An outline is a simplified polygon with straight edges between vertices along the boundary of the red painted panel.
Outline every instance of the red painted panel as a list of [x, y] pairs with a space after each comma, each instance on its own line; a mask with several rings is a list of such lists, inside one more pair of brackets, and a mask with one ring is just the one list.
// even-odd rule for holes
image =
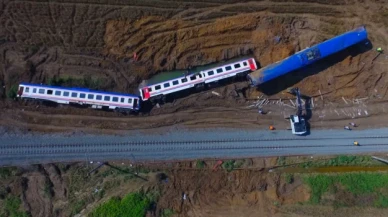
[[253, 63], [253, 59], [249, 59], [248, 62], [251, 70], [253, 71], [257, 69], [254, 62]]

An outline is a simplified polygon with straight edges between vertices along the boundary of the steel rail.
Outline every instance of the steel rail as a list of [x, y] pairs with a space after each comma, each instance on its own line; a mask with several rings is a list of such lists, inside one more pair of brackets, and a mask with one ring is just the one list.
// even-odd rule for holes
[[383, 139], [388, 138], [388, 136], [353, 136], [351, 137], [336, 137], [324, 138], [326, 137], [310, 138], [299, 137], [293, 138], [277, 138], [255, 139], [232, 139], [210, 140], [192, 140], [184, 141], [186, 140], [178, 141], [174, 140], [170, 141], [133, 141], [112, 143], [106, 144], [108, 143], [90, 143], [76, 144], [78, 143], [70, 144], [57, 144], [53, 143], [49, 144], [19, 144], [21, 145], [15, 144], [10, 145], [4, 144], [0, 144], [0, 149], [7, 149], [11, 147], [14, 148], [33, 148], [60, 146], [91, 146], [95, 147], [111, 145], [121, 146], [125, 146], [129, 145], [134, 146], [163, 145], [186, 144], [198, 144], [221, 143], [248, 142], [260, 142], [283, 141], [306, 141], [329, 140], [345, 140], [349, 139], [353, 140], [362, 139]]
[[[32, 145], [30, 150], [9, 148], [10, 149], [1, 149], [0, 152], [1, 155], [15, 155], [44, 154], [52, 154], [75, 153], [103, 153], [138, 152], [144, 151], [148, 152], [159, 151], [180, 151], [185, 150], [189, 151], [202, 150], [235, 150], [258, 149], [270, 149], [274, 150], [285, 149], [310, 148], [335, 147], [349, 147], [353, 146], [352, 144], [334, 145], [289, 145], [261, 146], [263, 145], [255, 146], [249, 146], [243, 145], [239, 146], [233, 145], [219, 146], [215, 145], [205, 146], [186, 146], [164, 147], [154, 147], [143, 149], [145, 148], [133, 147], [108, 147], [112, 145], [108, 143], [109, 144], [105, 144], [106, 148], [99, 148], [93, 147], [89, 148], [79, 145], [75, 147], [68, 147], [68, 145], [57, 145], [51, 146], [51, 149], [39, 149]], [[375, 144], [366, 144], [362, 145], [363, 147], [378, 146], [388, 146], [388, 143], [377, 143]], [[88, 143], [87, 146], [91, 146]]]

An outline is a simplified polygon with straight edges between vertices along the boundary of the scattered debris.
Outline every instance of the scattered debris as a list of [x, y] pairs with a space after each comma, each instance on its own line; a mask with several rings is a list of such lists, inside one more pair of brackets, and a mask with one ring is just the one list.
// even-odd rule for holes
[[213, 94], [217, 96], [221, 96], [218, 92], [212, 91], [212, 95]]
[[354, 127], [356, 127], [359, 126], [354, 123], [355, 122], [350, 122], [352, 123], [350, 123], [348, 124]]
[[319, 93], [322, 101], [323, 101], [323, 97], [321, 91], [319, 89]]
[[344, 126], [344, 129], [346, 130], [350, 130], [352, 129], [348, 126]]
[[314, 98], [311, 98], [311, 105], [313, 109], [314, 107]]
[[160, 108], [160, 106], [158, 102], [156, 105], [157, 108]]
[[348, 103], [344, 97], [342, 97], [343, 100], [347, 105]]
[[290, 98], [289, 102], [290, 100], [291, 104], [295, 107], [295, 104]]

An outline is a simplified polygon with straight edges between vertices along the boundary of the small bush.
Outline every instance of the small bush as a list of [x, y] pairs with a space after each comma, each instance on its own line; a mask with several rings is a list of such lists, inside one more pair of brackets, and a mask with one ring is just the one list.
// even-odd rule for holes
[[229, 172], [230, 172], [234, 169], [234, 165], [235, 161], [233, 160], [227, 160], [229, 161], [225, 161], [222, 165], [222, 167], [228, 171]]
[[81, 212], [83, 208], [84, 208], [86, 204], [85, 200], [79, 200], [75, 201], [73, 204], [72, 202], [70, 206], [71, 208], [71, 216], [73, 216]]
[[171, 217], [175, 212], [173, 210], [169, 209], [164, 209], [161, 215], [163, 217]]
[[11, 167], [2, 167], [4, 168], [0, 168], [0, 178], [5, 179], [13, 175], [14, 175], [15, 171], [16, 173], [17, 168]]
[[196, 168], [199, 169], [203, 169], [205, 165], [205, 163], [203, 161], [199, 160], [197, 160], [196, 163]]
[[285, 175], [285, 179], [288, 184], [289, 184], [293, 183], [294, 179], [293, 174], [288, 173]]
[[17, 85], [12, 85], [10, 89], [8, 90], [7, 94], [7, 98], [13, 99], [16, 98], [17, 95], [18, 87]]
[[278, 157], [277, 161], [277, 165], [279, 166], [283, 166], [287, 163], [286, 162], [285, 160], [287, 159], [283, 156], [279, 157]]

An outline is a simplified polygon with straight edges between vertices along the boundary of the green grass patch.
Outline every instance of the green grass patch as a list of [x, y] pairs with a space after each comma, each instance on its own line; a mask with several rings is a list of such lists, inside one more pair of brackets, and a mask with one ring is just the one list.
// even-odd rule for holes
[[301, 162], [300, 167], [306, 168], [313, 167], [338, 166], [345, 166], [364, 165], [364, 166], [371, 165], [375, 165], [380, 164], [380, 163], [374, 160], [369, 156], [348, 156], [344, 155], [342, 156], [338, 156], [334, 158], [331, 159], [314, 161], [302, 163]]
[[18, 197], [10, 195], [10, 196], [7, 197], [4, 202], [4, 206], [0, 212], [0, 216], [19, 217], [27, 217], [29, 216], [27, 212], [25, 211], [21, 211], [21, 201]]
[[151, 202], [144, 194], [140, 193], [131, 193], [123, 198], [115, 197], [97, 207], [97, 208], [87, 216], [92, 217], [140, 217], [145, 216], [147, 209], [149, 209]]
[[[358, 195], [366, 193], [376, 193], [383, 188], [387, 188], [388, 178], [388, 174], [380, 173], [346, 173], [348, 174], [332, 175], [323, 175], [325, 174], [306, 176], [304, 179], [311, 189], [311, 193], [310, 202], [317, 205], [320, 201], [322, 196], [325, 192], [330, 192], [336, 183], [340, 184], [353, 194]], [[387, 198], [381, 198], [380, 196], [378, 204], [382, 206], [385, 204]]]

